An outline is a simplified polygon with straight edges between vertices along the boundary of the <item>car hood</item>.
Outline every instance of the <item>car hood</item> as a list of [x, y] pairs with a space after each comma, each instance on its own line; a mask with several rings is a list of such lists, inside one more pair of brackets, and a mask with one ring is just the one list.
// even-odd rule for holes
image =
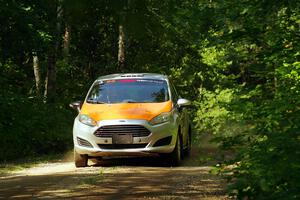
[[81, 114], [87, 114], [93, 119], [97, 121], [103, 120], [118, 119], [137, 119], [150, 120], [156, 116], [163, 112], [167, 112], [171, 111], [172, 107], [172, 102], [170, 101], [166, 101], [168, 102], [156, 103], [129, 103], [107, 104], [94, 104], [84, 103], [81, 109]]

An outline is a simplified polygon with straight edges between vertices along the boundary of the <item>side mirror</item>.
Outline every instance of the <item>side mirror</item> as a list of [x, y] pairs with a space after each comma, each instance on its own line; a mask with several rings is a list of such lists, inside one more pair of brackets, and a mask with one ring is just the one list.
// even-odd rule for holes
[[69, 104], [69, 106], [75, 110], [77, 110], [79, 113], [82, 105], [82, 102], [80, 101], [76, 101]]
[[179, 100], [178, 98], [177, 105], [180, 107], [182, 107], [191, 105], [191, 101], [190, 101], [186, 99], [180, 98]]

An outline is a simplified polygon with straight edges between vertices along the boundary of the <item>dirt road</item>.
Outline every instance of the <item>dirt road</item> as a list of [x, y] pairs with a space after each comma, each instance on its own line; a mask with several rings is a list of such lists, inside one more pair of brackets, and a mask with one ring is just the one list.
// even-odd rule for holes
[[104, 167], [96, 163], [89, 163], [91, 167], [83, 168], [75, 168], [73, 162], [69, 161], [61, 161], [53, 163], [43, 164], [6, 176], [0, 178], [0, 199], [6, 199], [10, 198], [19, 199], [101, 199], [105, 200], [132, 199], [139, 199], [143, 200], [152, 199], [162, 199], [166, 200], [181, 199], [222, 200], [227, 198], [224, 192], [224, 181], [218, 177], [209, 173], [211, 167], [204, 164], [199, 164], [199, 159], [198, 152], [194, 152], [191, 158], [185, 160], [180, 167], [167, 167], [158, 164], [160, 160], [157, 158], [133, 158], [108, 160], [104, 162]]

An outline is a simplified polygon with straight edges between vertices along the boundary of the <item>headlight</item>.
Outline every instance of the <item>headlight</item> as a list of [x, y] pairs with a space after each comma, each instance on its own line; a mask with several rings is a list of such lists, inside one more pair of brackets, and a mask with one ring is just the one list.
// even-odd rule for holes
[[164, 112], [166, 113], [162, 113], [155, 117], [150, 120], [149, 123], [152, 125], [160, 124], [166, 122], [170, 120], [171, 116], [171, 112]]
[[79, 116], [79, 120], [80, 122], [89, 126], [93, 126], [92, 127], [97, 125], [97, 122], [87, 115], [85, 114], [80, 114]]

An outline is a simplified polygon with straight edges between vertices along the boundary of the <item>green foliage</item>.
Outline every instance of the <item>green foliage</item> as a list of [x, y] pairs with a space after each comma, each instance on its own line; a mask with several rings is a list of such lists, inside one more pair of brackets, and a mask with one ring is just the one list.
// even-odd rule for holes
[[72, 137], [71, 133], [72, 127], [72, 115], [71, 111], [65, 109], [65, 106], [61, 105], [49, 105], [41, 102], [37, 102], [34, 97], [25, 95], [27, 85], [24, 85], [26, 78], [24, 76], [22, 71], [17, 70], [17, 66], [10, 63], [1, 66], [0, 77], [1, 75], [0, 86], [0, 100], [1, 104], [0, 107], [1, 111], [0, 116], [0, 135], [2, 139], [0, 142], [1, 149], [0, 154], [0, 161], [26, 157], [32, 157], [36, 155], [60, 153], [70, 148], [72, 143]]
[[[299, 102], [299, 75], [299, 66], [297, 62], [290, 65], [285, 65], [279, 68], [280, 74], [278, 74], [278, 83], [274, 98], [255, 103], [255, 108], [248, 112], [244, 120], [255, 125], [254, 130], [256, 133], [248, 138], [248, 144], [245, 143], [246, 148], [244, 147], [240, 153], [240, 157], [241, 161], [240, 166], [234, 169], [234, 177], [238, 178], [230, 188], [235, 189], [237, 197], [241, 198], [244, 196], [248, 196], [254, 199], [299, 199], [299, 185], [296, 183], [300, 181], [299, 171], [300, 155], [299, 146], [300, 138], [299, 125], [300, 114], [298, 106]], [[248, 97], [247, 102], [253, 99]]]
[[[214, 8], [220, 12], [215, 16], [218, 26], [214, 28], [208, 42], [209, 49], [202, 51], [202, 61], [216, 69], [221, 62], [223, 69], [215, 71], [220, 77], [218, 81], [214, 80], [215, 85], [200, 90], [199, 95], [197, 115], [195, 119], [199, 130], [204, 133], [209, 132], [215, 135], [214, 140], [219, 142], [223, 148], [230, 149], [236, 153], [234, 160], [227, 161], [223, 167], [231, 169], [229, 177], [231, 184], [228, 189], [232, 195], [239, 199], [300, 199], [300, 192], [299, 183], [300, 179], [299, 140], [300, 129], [298, 125], [300, 117], [299, 108], [299, 47], [294, 44], [299, 42], [299, 2], [293, 1], [288, 3], [284, 1], [271, 3], [267, 1], [244, 1], [240, 2], [234, 1], [213, 2]], [[217, 57], [217, 52], [222, 52]]]
[[207, 132], [215, 134], [220, 134], [225, 135], [227, 134], [223, 132], [225, 131], [230, 131], [227, 133], [231, 134], [232, 130], [228, 130], [229, 126], [226, 128], [222, 127], [225, 125], [223, 121], [229, 120], [230, 116], [229, 117], [230, 113], [226, 108], [226, 104], [230, 103], [231, 102], [233, 97], [233, 93], [231, 89], [221, 90], [221, 91], [217, 89], [216, 91], [212, 92], [205, 90], [207, 89], [202, 89], [199, 93], [202, 95], [201, 102], [197, 102], [197, 103], [199, 107], [197, 111], [197, 118], [196, 116], [195, 120], [197, 123], [197, 127], [199, 131], [203, 132]]
[[[194, 109], [191, 115], [199, 134], [211, 134], [221, 147], [233, 151], [235, 156], [233, 160], [228, 160], [221, 165], [225, 168], [220, 172], [231, 171], [229, 192], [239, 199], [299, 199], [300, 149], [299, 107], [300, 103], [300, 45], [300, 4], [299, 0], [281, 1], [260, 0], [186, 1], [154, 1], [150, 0], [94, 1], [67, 0], [61, 1], [1, 1], [0, 32], [0, 100], [1, 104], [0, 123], [1, 146], [0, 159], [8, 159], [51, 152], [59, 152], [65, 149], [72, 143], [71, 130], [73, 114], [66, 108], [70, 101], [83, 99], [88, 88], [96, 77], [105, 74], [125, 72], [155, 72], [169, 75], [177, 87], [181, 96], [193, 100]], [[32, 64], [32, 52], [37, 52], [40, 62], [41, 76], [43, 80], [47, 73], [49, 54], [55, 48], [56, 82], [56, 101], [52, 104], [45, 104], [36, 94]], [[117, 70], [118, 35], [118, 27], [121, 23], [125, 27], [126, 45], [125, 58], [127, 67]], [[71, 27], [69, 53], [67, 57], [62, 54], [63, 32], [67, 26]], [[60, 2], [64, 13], [61, 19], [57, 19], [57, 6]], [[63, 29], [56, 31], [59, 24]]]

